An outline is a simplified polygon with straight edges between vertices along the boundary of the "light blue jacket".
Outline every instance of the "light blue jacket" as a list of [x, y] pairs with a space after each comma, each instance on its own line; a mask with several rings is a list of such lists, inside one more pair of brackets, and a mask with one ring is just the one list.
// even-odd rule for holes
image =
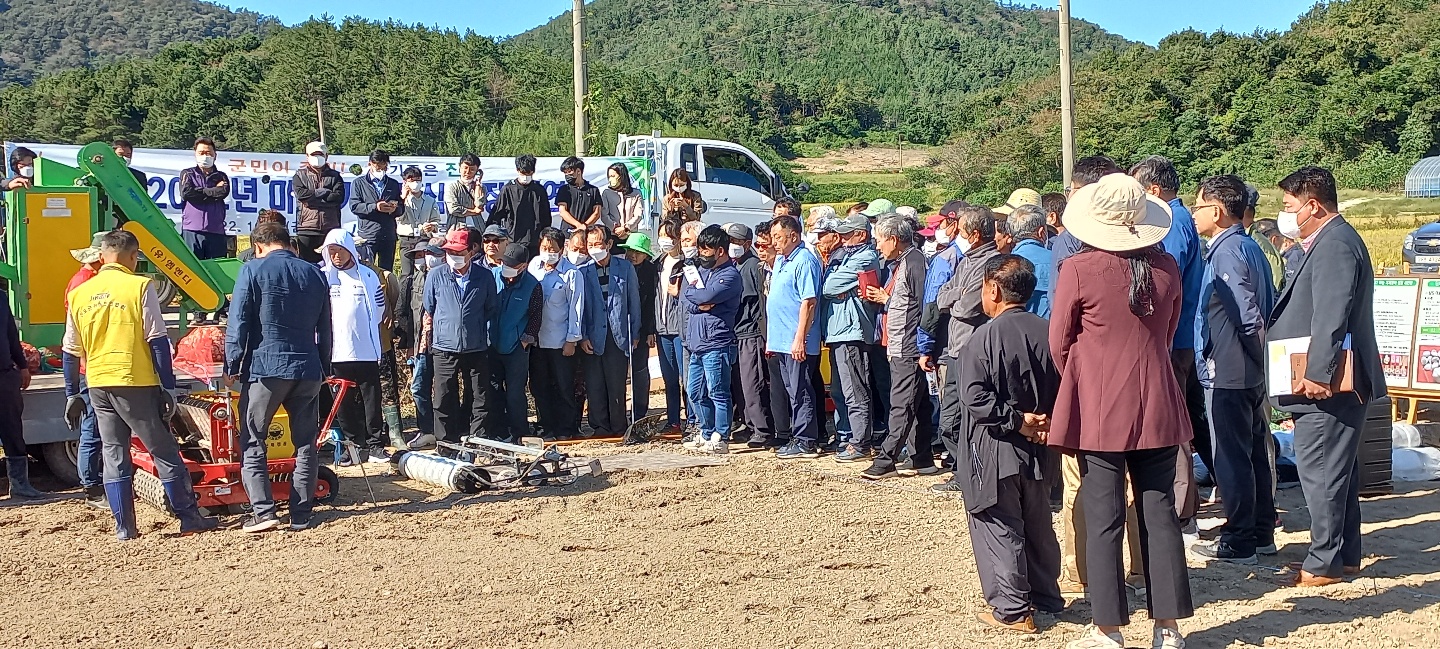
[[876, 339], [876, 324], [877, 304], [864, 300], [859, 293], [859, 273], [866, 271], [878, 271], [880, 266], [878, 254], [870, 244], [837, 250], [827, 266], [822, 286], [822, 308], [821, 317], [824, 324], [824, 338], [827, 343], [854, 342], [873, 344]]
[[584, 313], [582, 330], [597, 352], [603, 350], [607, 334], [613, 334], [615, 342], [628, 358], [635, 342], [640, 338], [641, 320], [638, 278], [632, 264], [622, 257], [612, 255], [609, 262], [608, 299], [599, 283], [598, 265], [592, 259], [577, 267], [584, 278]]

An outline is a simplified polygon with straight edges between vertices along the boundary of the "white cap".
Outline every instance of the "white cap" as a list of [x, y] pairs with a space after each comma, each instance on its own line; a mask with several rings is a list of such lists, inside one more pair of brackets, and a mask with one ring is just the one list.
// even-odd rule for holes
[[327, 146], [323, 142], [317, 141], [313, 141], [306, 145], [305, 150], [306, 155], [309, 155], [317, 153], [328, 156]]

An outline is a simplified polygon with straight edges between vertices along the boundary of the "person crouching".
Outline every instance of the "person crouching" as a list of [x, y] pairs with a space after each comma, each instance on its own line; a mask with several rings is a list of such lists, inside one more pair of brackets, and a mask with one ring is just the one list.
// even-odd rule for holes
[[967, 427], [956, 469], [970, 519], [970, 534], [984, 595], [991, 609], [976, 614], [980, 621], [993, 627], [1030, 634], [1037, 633], [1033, 611], [1060, 612], [1065, 606], [1059, 586], [1060, 548], [1051, 523], [1049, 493], [1059, 474], [1059, 458], [1045, 447], [1049, 416], [1061, 382], [1049, 350], [1048, 321], [1024, 310], [1037, 284], [1033, 264], [1015, 255], [998, 255], [987, 261], [983, 269], [982, 306], [989, 320], [977, 329], [959, 357], [961, 401], [975, 425]]

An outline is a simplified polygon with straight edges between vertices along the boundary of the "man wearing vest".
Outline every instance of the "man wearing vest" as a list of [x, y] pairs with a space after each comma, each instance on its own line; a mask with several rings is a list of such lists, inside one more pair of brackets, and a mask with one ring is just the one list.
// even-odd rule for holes
[[[101, 243], [102, 268], [96, 276], [68, 293], [69, 304], [63, 348], [66, 353], [64, 368], [67, 383], [78, 382], [79, 360], [86, 363], [86, 377], [103, 447], [105, 493], [117, 525], [117, 538], [124, 541], [139, 537], [135, 522], [131, 434], [138, 436], [152, 456], [183, 536], [216, 528], [216, 519], [200, 516], [190, 477], [179, 453], [176, 439], [167, 425], [175, 410], [175, 379], [171, 366], [171, 349], [157, 292], [150, 278], [135, 274], [140, 245], [134, 235], [125, 231], [107, 232]], [[76, 409], [77, 395], [67, 401], [67, 416]]]
[[495, 407], [495, 427], [489, 431], [493, 438], [517, 444], [529, 431], [526, 387], [528, 380], [529, 350], [537, 341], [542, 322], [544, 295], [538, 279], [526, 271], [530, 258], [526, 244], [510, 243], [505, 248], [495, 272], [500, 282], [498, 309], [491, 327], [491, 383], [492, 395], [489, 400]]

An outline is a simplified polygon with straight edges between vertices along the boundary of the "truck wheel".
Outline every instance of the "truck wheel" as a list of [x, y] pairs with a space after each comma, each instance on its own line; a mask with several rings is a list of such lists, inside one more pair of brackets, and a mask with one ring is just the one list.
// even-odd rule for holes
[[150, 275], [155, 285], [160, 303], [162, 307], [168, 307], [178, 294], [178, 287], [169, 277], [162, 273], [157, 272]]
[[55, 442], [42, 445], [41, 451], [49, 470], [56, 480], [67, 486], [76, 486], [80, 485], [78, 470], [78, 441]]

